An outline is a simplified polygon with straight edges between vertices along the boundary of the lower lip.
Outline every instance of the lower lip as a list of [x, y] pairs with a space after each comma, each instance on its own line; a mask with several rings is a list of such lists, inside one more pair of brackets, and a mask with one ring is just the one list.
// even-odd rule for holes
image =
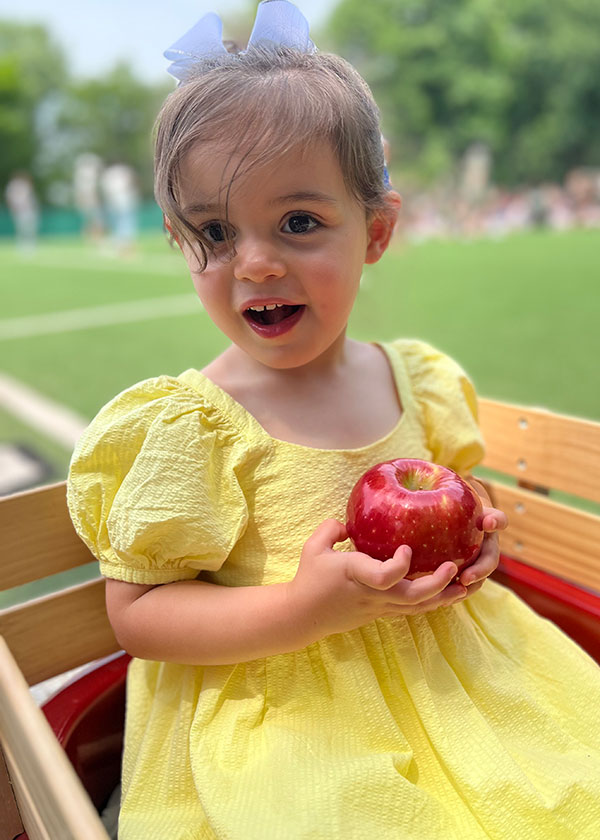
[[264, 338], [276, 338], [290, 331], [296, 325], [303, 315], [305, 310], [305, 306], [301, 306], [296, 312], [279, 322], [274, 324], [261, 324], [254, 321], [249, 317], [244, 316], [246, 321], [253, 331]]

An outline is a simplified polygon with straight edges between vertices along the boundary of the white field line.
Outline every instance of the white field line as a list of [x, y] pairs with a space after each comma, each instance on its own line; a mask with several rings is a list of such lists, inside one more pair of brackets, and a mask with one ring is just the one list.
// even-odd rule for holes
[[161, 318], [196, 314], [201, 306], [197, 297], [193, 292], [184, 294], [147, 299], [116, 304], [110, 304], [37, 315], [10, 318], [0, 320], [0, 341], [74, 331]]
[[187, 276], [187, 266], [174, 258], [157, 256], [151, 259], [145, 257], [139, 260], [132, 258], [127, 260], [123, 259], [106, 260], [101, 258], [94, 261], [86, 260], [74, 255], [73, 258], [57, 256], [44, 256], [35, 262], [36, 266], [69, 270], [75, 270], [113, 272], [132, 274], [151, 274], [171, 276]]
[[[105, 254], [91, 252], [87, 255], [65, 251], [55, 251], [45, 250], [28, 256], [26, 263], [28, 267], [51, 268], [57, 268], [68, 270], [100, 271], [126, 273], [143, 273], [188, 276], [188, 269], [182, 258], [175, 255], [157, 254], [151, 257], [147, 255], [124, 258], [112, 257]], [[23, 265], [24, 257], [12, 257], [12, 267], [17, 269]], [[11, 263], [11, 255], [4, 254], [0, 251], [4, 265]]]
[[71, 450], [88, 424], [88, 420], [70, 409], [37, 392], [28, 386], [0, 372], [0, 406], [49, 438]]

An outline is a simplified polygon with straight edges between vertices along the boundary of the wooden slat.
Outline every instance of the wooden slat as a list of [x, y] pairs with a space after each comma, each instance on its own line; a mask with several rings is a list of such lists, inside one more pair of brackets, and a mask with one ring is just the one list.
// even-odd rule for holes
[[479, 400], [480, 423], [486, 446], [485, 466], [527, 481], [531, 483], [577, 495], [600, 503], [600, 423], [552, 413], [544, 410], [517, 406], [484, 399]]
[[12, 607], [0, 612], [0, 635], [4, 637], [29, 684], [34, 684], [119, 650], [115, 637], [106, 614], [103, 580], [95, 580], [16, 607]]
[[13, 787], [8, 771], [3, 751], [0, 744], [0, 840], [12, 840], [24, 831], [22, 822], [15, 798]]
[[555, 502], [541, 495], [514, 487], [509, 487], [496, 482], [491, 482], [492, 497], [495, 505], [506, 512], [509, 522], [508, 528], [500, 534], [501, 549], [505, 554], [542, 569], [577, 584], [600, 592], [600, 517]]
[[30, 840], [109, 840], [107, 835], [91, 802], [42, 713], [32, 699], [22, 675], [2, 638], [0, 638], [0, 730], [4, 752], [22, 819]]
[[0, 505], [0, 531], [1, 537], [0, 590], [7, 589], [88, 563], [95, 559], [77, 535], [71, 523], [66, 502], [66, 486], [64, 482], [51, 486], [2, 498]]

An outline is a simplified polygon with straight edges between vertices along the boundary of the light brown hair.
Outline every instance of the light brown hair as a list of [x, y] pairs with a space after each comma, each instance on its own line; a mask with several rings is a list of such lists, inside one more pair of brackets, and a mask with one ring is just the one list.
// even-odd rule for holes
[[368, 85], [350, 64], [338, 56], [324, 53], [305, 53], [285, 48], [276, 50], [253, 48], [244, 53], [230, 54], [198, 61], [186, 81], [168, 96], [158, 116], [155, 127], [155, 196], [176, 237], [201, 250], [201, 268], [205, 267], [210, 245], [200, 239], [198, 232], [184, 215], [179, 203], [179, 174], [182, 160], [195, 144], [205, 142], [230, 143], [232, 151], [242, 155], [242, 161], [231, 174], [228, 189], [236, 178], [256, 162], [263, 164], [294, 148], [320, 140], [328, 142], [336, 155], [348, 190], [364, 208], [368, 217], [385, 208], [384, 159], [378, 110]]

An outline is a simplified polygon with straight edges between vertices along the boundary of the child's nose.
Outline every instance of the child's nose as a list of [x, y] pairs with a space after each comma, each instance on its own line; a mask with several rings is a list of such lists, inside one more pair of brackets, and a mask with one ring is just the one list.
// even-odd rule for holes
[[274, 244], [262, 238], [256, 237], [245, 237], [236, 239], [235, 248], [236, 254], [234, 258], [234, 276], [240, 280], [247, 280], [257, 283], [261, 283], [269, 279], [279, 278], [285, 276], [286, 268], [278, 249]]

